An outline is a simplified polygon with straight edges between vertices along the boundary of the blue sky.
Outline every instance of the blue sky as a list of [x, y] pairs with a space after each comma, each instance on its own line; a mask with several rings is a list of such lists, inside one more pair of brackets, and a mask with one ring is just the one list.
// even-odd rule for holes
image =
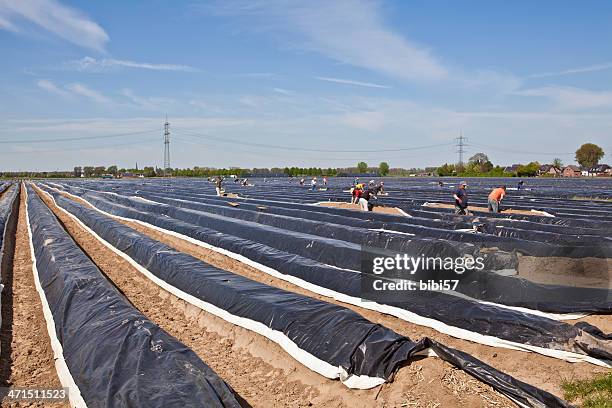
[[560, 156], [567, 164], [573, 163], [573, 152], [584, 142], [598, 143], [610, 156], [612, 147], [612, 2], [595, 0], [582, 4], [572, 1], [318, 1], [108, 1], [0, 0], [0, 170], [64, 170], [77, 165], [161, 165], [164, 115], [168, 114], [171, 125], [172, 166], [351, 166], [361, 159], [373, 165], [385, 160], [393, 167], [416, 167], [457, 161], [453, 140], [461, 131], [468, 139], [468, 154], [485, 151], [496, 165], [535, 160], [546, 162]]

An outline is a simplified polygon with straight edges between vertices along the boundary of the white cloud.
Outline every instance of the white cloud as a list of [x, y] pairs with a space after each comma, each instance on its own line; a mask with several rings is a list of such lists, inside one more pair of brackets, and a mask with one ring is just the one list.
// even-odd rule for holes
[[522, 86], [523, 80], [515, 75], [507, 72], [499, 72], [488, 70], [479, 70], [470, 74], [463, 74], [459, 76], [463, 85], [467, 87], [474, 87], [490, 89], [499, 94], [508, 94], [514, 92]]
[[279, 93], [285, 95], [293, 95], [293, 92], [289, 90], [282, 88], [273, 88], [273, 91], [277, 93]]
[[126, 60], [108, 59], [97, 59], [87, 56], [81, 59], [69, 61], [64, 65], [68, 68], [79, 71], [86, 72], [102, 73], [124, 68], [141, 69], [159, 71], [172, 71], [195, 72], [199, 70], [186, 65], [168, 64], [158, 64], [138, 62]]
[[132, 90], [128, 89], [124, 89], [119, 93], [129, 99], [134, 104], [136, 108], [145, 110], [162, 112], [167, 111], [169, 106], [174, 104], [176, 102], [170, 98], [158, 97], [142, 97], [135, 94]]
[[42, 79], [37, 81], [37, 86], [51, 93], [61, 96], [61, 97], [69, 99], [71, 96], [71, 94], [65, 90], [58, 87], [56, 84], [49, 80]]
[[16, 26], [15, 26], [7, 19], [0, 14], [0, 29], [10, 31], [16, 32], [18, 31]]
[[24, 20], [36, 25], [68, 41], [83, 47], [93, 49], [97, 51], [103, 51], [109, 37], [103, 28], [77, 10], [63, 5], [54, 0], [0, 0], [0, 28], [16, 31], [16, 20]]
[[569, 69], [553, 72], [549, 72], [534, 74], [529, 76], [529, 78], [540, 78], [556, 76], [560, 76], [576, 74], [583, 73], [593, 72], [612, 69], [612, 62], [605, 62], [607, 63], [596, 64], [588, 66], [580, 67]]
[[413, 42], [388, 28], [385, 23], [378, 3], [366, 0], [353, 0], [293, 2], [274, 0], [262, 2], [222, 2], [213, 7], [207, 6], [204, 9], [215, 14], [243, 17], [249, 17], [245, 24], [251, 24], [257, 18], [256, 29], [275, 30], [290, 34], [291, 46], [313, 51], [340, 62], [364, 68], [404, 80], [436, 80], [445, 79], [448, 75], [448, 71], [428, 49]]
[[599, 108], [607, 108], [612, 107], [612, 91], [593, 91], [572, 87], [550, 86], [528, 89], [515, 92], [514, 94], [523, 96], [538, 97], [544, 97], [550, 99], [555, 105], [557, 109], [570, 110], [577, 110]]
[[82, 84], [78, 83], [67, 84], [66, 89], [77, 95], [87, 98], [97, 103], [104, 104], [110, 103], [112, 101], [101, 93], [90, 88]]
[[328, 77], [323, 77], [317, 76], [316, 79], [323, 81], [333, 82], [336, 83], [353, 85], [365, 87], [390, 89], [391, 87], [368, 82], [363, 82], [345, 79], [334, 78]]

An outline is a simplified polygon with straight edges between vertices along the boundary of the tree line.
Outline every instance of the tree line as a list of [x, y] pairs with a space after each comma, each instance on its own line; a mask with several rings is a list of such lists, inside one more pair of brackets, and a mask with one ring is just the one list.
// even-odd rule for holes
[[[168, 169], [167, 175], [178, 177], [209, 177], [220, 176], [255, 177], [346, 176], [364, 175], [371, 176], [413, 176], [417, 175], [430, 176], [493, 177], [527, 177], [537, 175], [541, 164], [535, 161], [510, 168], [494, 165], [485, 153], [475, 153], [465, 165], [446, 163], [439, 167], [413, 168], [409, 169], [399, 168], [390, 168], [389, 164], [383, 161], [375, 168], [360, 160], [355, 167], [338, 168], [302, 167], [243, 168], [235, 167], [223, 168], [201, 167]], [[106, 166], [75, 166], [72, 171], [30, 172], [0, 172], [0, 177], [21, 178], [78, 178], [83, 177], [87, 178], [109, 176], [116, 177], [129, 176], [160, 177], [164, 176], [164, 170], [158, 167], [146, 166], [141, 169], [137, 168], [120, 168], [116, 165]], [[602, 148], [592, 143], [586, 143], [576, 150], [575, 159], [583, 168], [590, 168], [597, 165], [605, 154]], [[554, 158], [550, 164], [562, 170], [563, 166], [561, 159]]]

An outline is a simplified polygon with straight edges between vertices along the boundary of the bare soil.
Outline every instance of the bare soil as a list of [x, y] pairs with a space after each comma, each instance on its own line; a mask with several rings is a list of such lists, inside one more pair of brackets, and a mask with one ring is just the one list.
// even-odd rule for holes
[[[526, 210], [510, 209], [506, 209], [502, 207], [501, 211], [502, 213], [511, 214], [525, 215], [536, 216], [540, 216], [544, 215], [544, 212], [535, 210]], [[423, 205], [426, 207], [439, 208], [453, 209], [454, 205], [450, 204], [438, 203], [427, 203]], [[474, 206], [468, 206], [468, 211], [473, 212], [489, 212], [488, 208], [484, 207]]]
[[576, 287], [583, 287], [612, 289], [612, 259], [608, 258], [580, 258], [580, 259], [560, 257], [541, 257], [519, 256], [518, 272], [520, 276], [534, 282], [546, 284], [555, 284]]
[[[12, 290], [4, 291], [1, 297], [11, 297], [12, 307], [12, 316], [6, 328], [3, 321], [2, 339], [10, 339], [9, 345], [2, 344], [2, 362], [0, 369], [1, 386], [10, 387], [61, 388], [61, 384], [57, 375], [53, 353], [49, 339], [40, 299], [34, 283], [28, 231], [26, 224], [24, 195], [22, 191], [19, 213], [15, 251], [12, 274], [12, 282], [8, 285]], [[40, 402], [12, 402], [2, 401], [0, 407], [70, 407], [67, 402], [46, 403]]]
[[[322, 202], [317, 204], [321, 206], [353, 210], [357, 211], [361, 211], [360, 205], [355, 204], [340, 202]], [[405, 216], [405, 214], [395, 207], [373, 206], [373, 212], [387, 214]]]
[[[42, 195], [45, 201], [62, 221], [75, 240], [91, 257], [98, 266], [141, 312], [192, 349], [251, 405], [260, 407], [277, 406], [365, 407], [431, 407], [454, 406], [479, 407], [513, 407], [513, 403], [487, 386], [436, 358], [429, 358], [415, 362], [399, 370], [393, 382], [370, 390], [350, 390], [337, 381], [327, 379], [311, 371], [293, 359], [276, 344], [257, 334], [235, 326], [182, 301], [154, 284], [122, 258], [107, 248], [69, 217], [55, 207], [47, 196]], [[178, 249], [223, 268], [250, 277], [256, 276], [259, 281], [315, 297], [322, 298], [293, 285], [270, 277], [241, 263], [168, 235], [160, 233], [132, 222], [124, 223], [140, 231], [147, 231], [152, 238], [172, 244]], [[372, 313], [376, 317], [392, 319], [388, 316]]]

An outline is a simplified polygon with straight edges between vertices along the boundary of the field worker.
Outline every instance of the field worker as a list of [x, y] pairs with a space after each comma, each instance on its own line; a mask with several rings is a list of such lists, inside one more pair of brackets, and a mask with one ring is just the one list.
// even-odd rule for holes
[[520, 180], [518, 183], [517, 187], [517, 191], [518, 189], [519, 191], [523, 189], [524, 181]]
[[313, 178], [311, 181], [311, 190], [314, 191], [316, 190], [317, 183], [317, 179], [318, 178], [314, 177]]
[[216, 191], [217, 196], [221, 196], [222, 194], [222, 183], [223, 181], [221, 177], [219, 176], [218, 175], [215, 181]]
[[248, 180], [249, 179], [245, 178], [242, 183], [242, 186], [246, 187], [248, 184]]
[[299, 182], [299, 183], [302, 187], [304, 184], [304, 180], [305, 182], [304, 178], [301, 178]]
[[503, 185], [498, 188], [492, 190], [488, 197], [488, 208], [489, 212], [500, 213], [500, 203], [504, 198], [506, 194], [506, 187], [507, 186]]
[[454, 192], [453, 196], [455, 203], [455, 214], [460, 215], [467, 215], [468, 202], [468, 198], [466, 190], [467, 184], [465, 181], [462, 181]]
[[327, 181], [328, 183], [327, 177], [323, 177], [323, 186], [326, 187], [327, 185]]
[[352, 197], [351, 204], [358, 204], [363, 192], [362, 186], [363, 185], [359, 184], [357, 185], [356, 185], [352, 192]]
[[384, 194], [384, 181], [380, 181], [379, 185], [380, 193], [380, 194]]
[[377, 195], [380, 191], [380, 187], [374, 187], [373, 189], [369, 189], [369, 188], [363, 191], [363, 193], [359, 199], [359, 203], [363, 211], [372, 211], [373, 207], [373, 204], [369, 202], [373, 199], [377, 199]]

